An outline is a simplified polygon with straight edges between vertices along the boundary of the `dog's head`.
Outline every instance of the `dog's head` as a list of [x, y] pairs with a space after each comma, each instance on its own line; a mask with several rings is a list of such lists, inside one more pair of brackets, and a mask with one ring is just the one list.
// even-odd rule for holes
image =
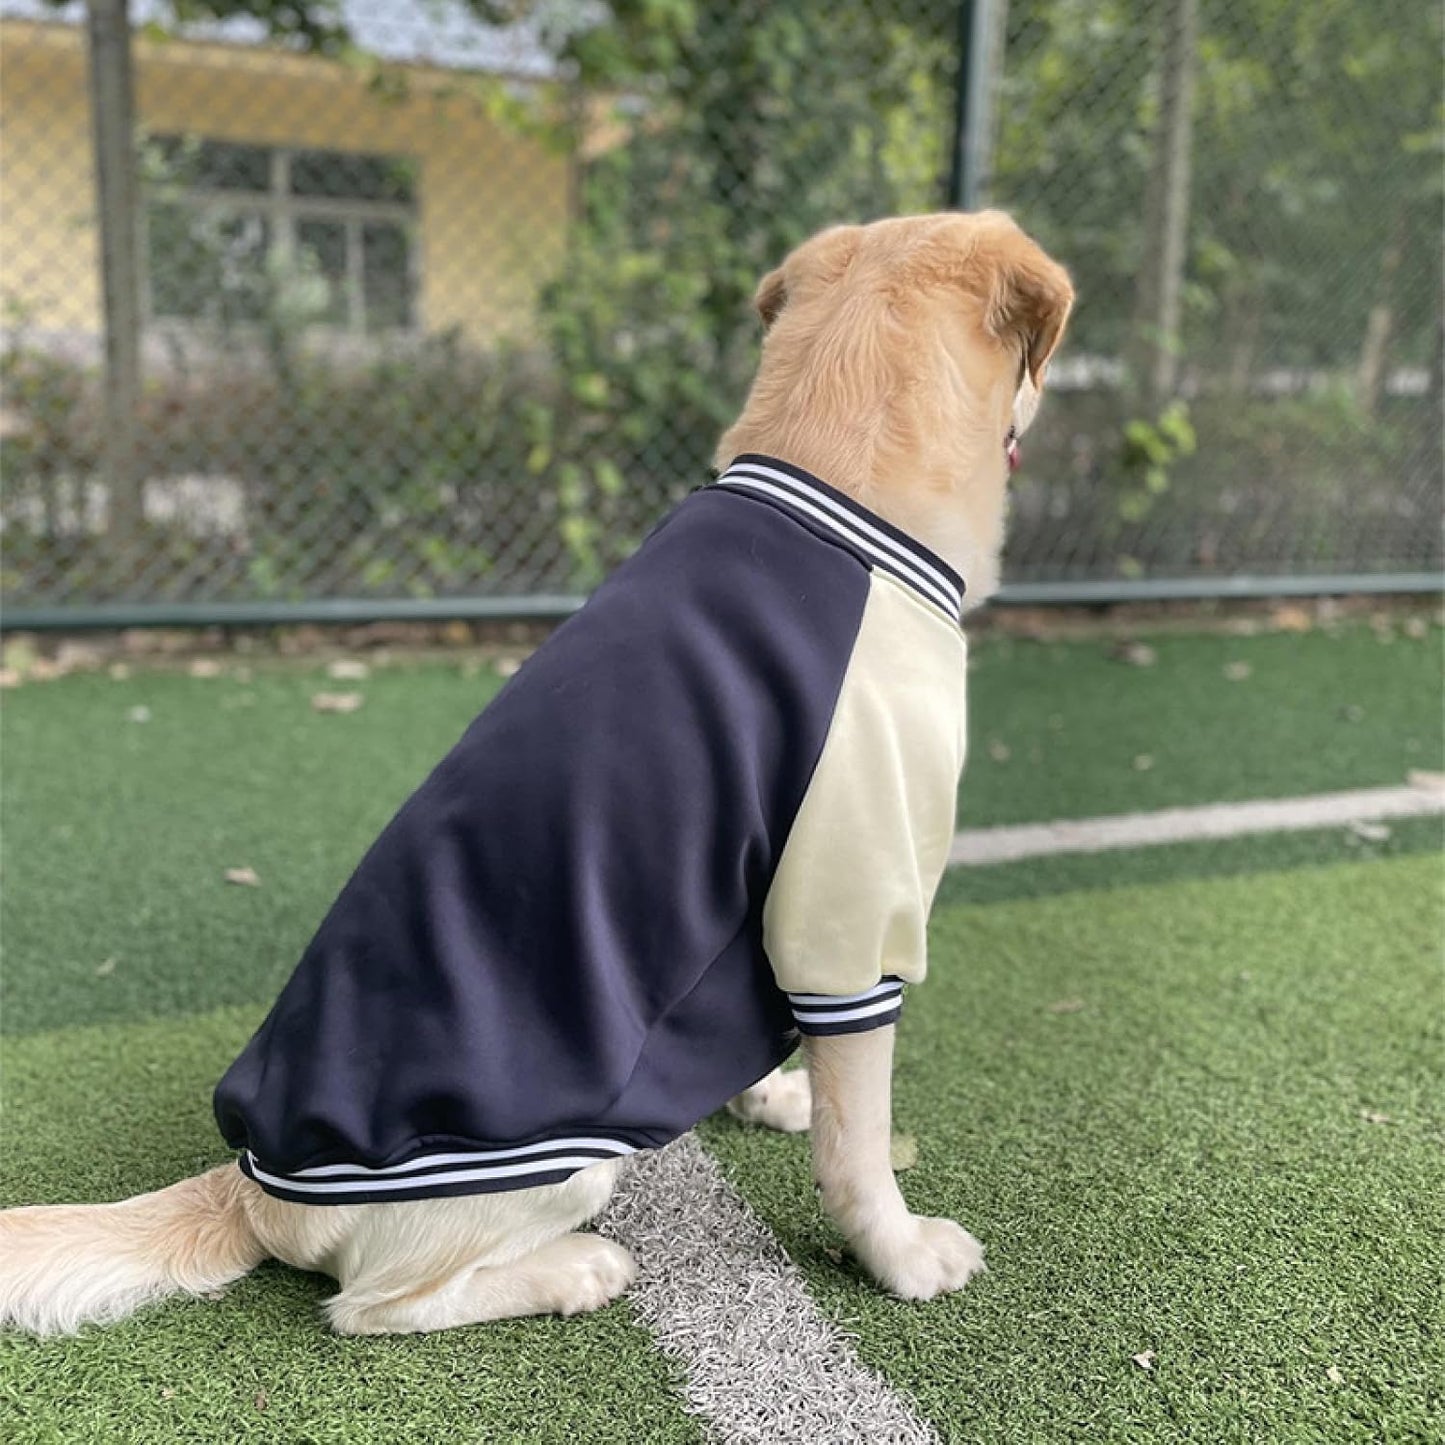
[[813, 471], [936, 546], [963, 570], [975, 600], [996, 583], [1006, 477], [1017, 456], [1017, 439], [1034, 419], [1050, 360], [1061, 341], [1074, 298], [1068, 274], [1004, 213], [945, 213], [831, 228], [803, 243], [758, 285], [754, 303], [766, 329], [761, 365], [744, 412], [719, 445], [720, 467], [744, 450], [774, 454]]

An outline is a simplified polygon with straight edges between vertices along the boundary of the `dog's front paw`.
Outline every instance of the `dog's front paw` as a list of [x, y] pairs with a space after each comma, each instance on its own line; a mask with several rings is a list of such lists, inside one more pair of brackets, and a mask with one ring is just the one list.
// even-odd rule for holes
[[887, 1291], [905, 1300], [924, 1300], [963, 1288], [974, 1275], [985, 1272], [982, 1244], [959, 1225], [950, 1219], [909, 1215], [906, 1225], [883, 1237], [869, 1240], [858, 1251], [866, 1268]]

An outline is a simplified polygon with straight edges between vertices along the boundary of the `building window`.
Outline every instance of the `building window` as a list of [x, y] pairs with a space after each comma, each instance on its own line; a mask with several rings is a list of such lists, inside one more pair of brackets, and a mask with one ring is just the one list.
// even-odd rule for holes
[[188, 137], [155, 136], [144, 146], [149, 312], [154, 320], [208, 321], [225, 325], [274, 319], [306, 327], [325, 326], [361, 335], [416, 326], [416, 166], [407, 158], [247, 145]]

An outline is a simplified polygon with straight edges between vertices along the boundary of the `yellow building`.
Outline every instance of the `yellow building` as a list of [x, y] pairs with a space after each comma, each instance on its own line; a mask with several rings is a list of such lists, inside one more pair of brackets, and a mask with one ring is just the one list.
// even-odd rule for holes
[[[450, 31], [437, 32], [435, 7], [349, 0], [344, 10], [360, 49], [351, 60], [322, 59], [266, 44], [251, 22], [219, 25], [181, 40], [143, 24], [133, 41], [136, 114], [142, 138], [142, 286], [148, 350], [246, 333], [246, 324], [279, 316], [323, 343], [364, 344], [368, 338], [457, 331], [476, 343], [527, 333], [538, 288], [562, 265], [573, 190], [572, 160], [527, 118], [561, 102], [545, 56], [537, 45], [476, 24], [453, 7]], [[79, 9], [0, 0], [0, 324], [69, 348], [94, 350], [101, 330], [101, 284], [85, 36]], [[131, 5], [139, 22], [156, 6]]]

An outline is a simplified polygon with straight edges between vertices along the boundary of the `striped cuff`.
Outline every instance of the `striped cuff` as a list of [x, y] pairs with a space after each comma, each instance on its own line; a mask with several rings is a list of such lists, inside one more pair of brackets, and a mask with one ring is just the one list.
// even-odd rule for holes
[[901, 1014], [904, 986], [903, 979], [886, 975], [877, 985], [861, 993], [843, 996], [791, 993], [787, 995], [799, 1032], [808, 1035], [836, 1035], [866, 1031], [896, 1023]]

